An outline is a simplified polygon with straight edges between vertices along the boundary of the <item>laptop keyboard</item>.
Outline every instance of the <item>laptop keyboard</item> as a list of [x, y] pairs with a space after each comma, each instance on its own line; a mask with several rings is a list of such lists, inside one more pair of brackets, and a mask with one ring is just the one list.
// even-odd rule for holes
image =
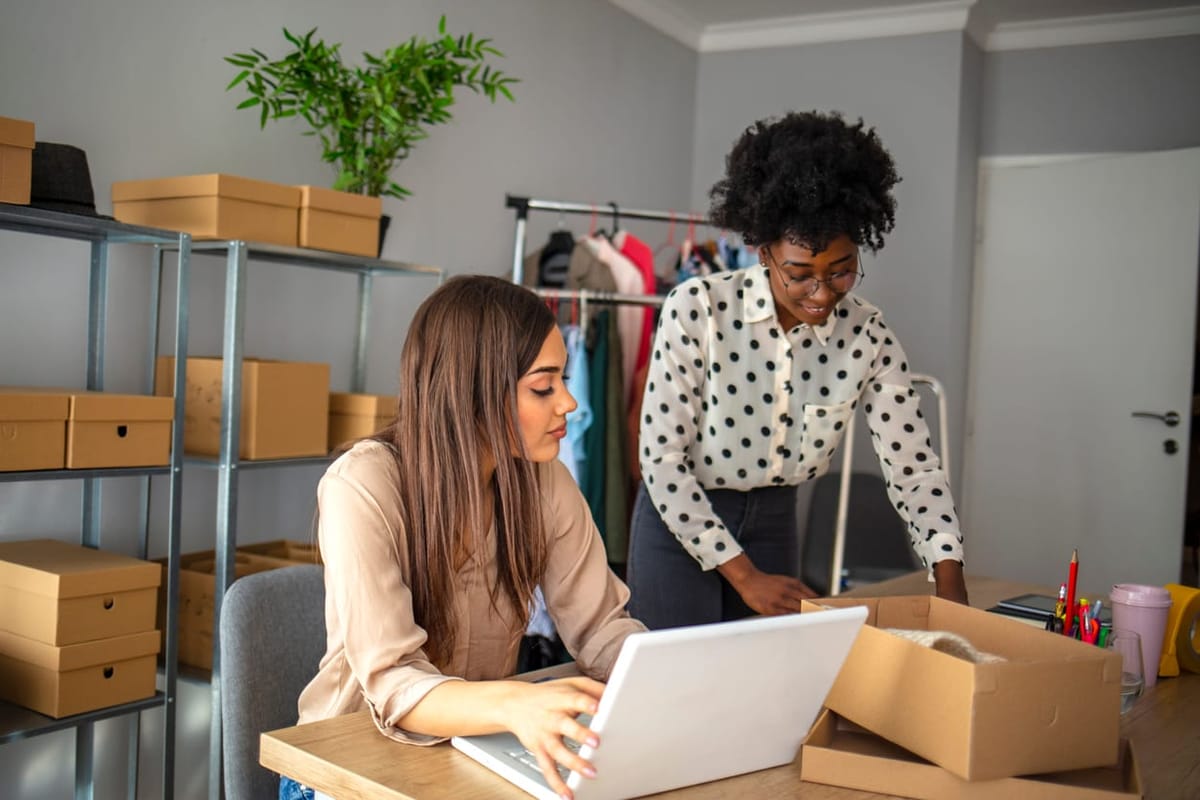
[[[534, 754], [526, 748], [519, 747], [505, 753], [512, 759], [530, 768], [540, 776], [541, 769]], [[579, 742], [564, 737], [563, 741], [567, 748], [577, 754], [581, 746]], [[569, 776], [570, 770], [561, 765], [556, 765], [558, 772], [564, 780]]]

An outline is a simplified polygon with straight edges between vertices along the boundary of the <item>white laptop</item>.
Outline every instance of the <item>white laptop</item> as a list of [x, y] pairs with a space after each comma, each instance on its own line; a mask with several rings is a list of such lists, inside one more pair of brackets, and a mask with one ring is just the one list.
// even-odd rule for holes
[[[817, 715], [865, 619], [865, 606], [811, 612], [633, 634], [625, 641], [593, 720], [580, 719], [600, 736], [600, 747], [581, 746], [578, 752], [597, 769], [593, 780], [571, 771], [566, 781], [577, 800], [613, 800], [646, 795], [792, 762]], [[511, 733], [452, 738], [453, 746], [536, 797], [557, 800], [531, 755]]]

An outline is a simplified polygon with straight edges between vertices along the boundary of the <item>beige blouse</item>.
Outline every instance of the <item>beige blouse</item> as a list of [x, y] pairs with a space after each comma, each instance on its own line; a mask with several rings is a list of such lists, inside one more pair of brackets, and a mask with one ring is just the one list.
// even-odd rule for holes
[[[319, 543], [325, 567], [327, 649], [317, 674], [298, 699], [300, 724], [368, 708], [382, 733], [405, 742], [431, 744], [441, 740], [400, 730], [396, 724], [433, 688], [447, 679], [492, 680], [513, 674], [523, 633], [514, 610], [503, 597], [498, 598], [499, 613], [491, 607], [489, 588], [497, 577], [494, 527], [484, 552], [473, 554], [455, 576], [456, 647], [450, 665], [440, 672], [428, 659], [423, 649], [427, 634], [414, 620], [410, 587], [413, 580], [401, 524], [397, 464], [385, 445], [361, 441], [331, 465], [318, 485]], [[547, 569], [541, 584], [549, 612], [564, 643], [586, 675], [606, 680], [626, 635], [645, 628], [625, 612], [630, 591], [607, 567], [604, 547], [582, 494], [563, 465], [556, 461], [539, 466], [550, 545]]]

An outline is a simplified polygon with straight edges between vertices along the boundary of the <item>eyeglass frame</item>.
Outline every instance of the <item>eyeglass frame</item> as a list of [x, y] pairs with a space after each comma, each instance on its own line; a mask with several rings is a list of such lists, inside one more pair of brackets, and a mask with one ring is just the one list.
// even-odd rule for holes
[[[841, 270], [833, 276], [821, 279], [810, 275], [802, 278], [790, 278], [781, 267], [777, 259], [768, 247], [763, 248], [771, 259], [775, 271], [780, 275], [780, 281], [786, 295], [795, 300], [803, 300], [815, 296], [822, 284], [826, 286], [837, 295], [845, 295], [860, 285], [865, 277], [865, 272], [862, 267], [861, 250], [856, 245], [854, 270]], [[839, 291], [832, 285], [832, 281], [839, 275], [851, 272], [856, 275], [854, 283], [844, 290]], [[796, 296], [791, 289], [791, 285], [811, 281], [813, 289], [807, 294]]]

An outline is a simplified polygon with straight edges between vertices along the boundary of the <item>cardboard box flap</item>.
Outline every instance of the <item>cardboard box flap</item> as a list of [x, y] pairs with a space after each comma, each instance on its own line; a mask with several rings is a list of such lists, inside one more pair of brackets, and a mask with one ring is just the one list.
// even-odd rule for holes
[[0, 387], [0, 421], [45, 421], [66, 420], [68, 416], [70, 390], [58, 390], [15, 387]]
[[155, 587], [160, 584], [161, 570], [157, 564], [105, 551], [96, 550], [55, 540], [41, 539], [0, 542], [0, 583], [31, 593], [63, 599]]
[[335, 414], [390, 418], [395, 415], [397, 400], [395, 396], [335, 392], [330, 394], [330, 413]]
[[35, 127], [34, 122], [0, 116], [0, 144], [32, 150], [35, 145]]
[[359, 195], [311, 185], [302, 185], [297, 187], [300, 191], [300, 207], [311, 208], [379, 220], [382, 214], [382, 198]]
[[85, 392], [73, 394], [70, 399], [70, 419], [77, 421], [170, 421], [173, 417], [173, 400], [167, 397], [140, 395], [119, 394], [104, 392]]
[[160, 636], [158, 630], [154, 630], [63, 646], [56, 646], [0, 630], [0, 653], [57, 672], [62, 672], [102, 664], [110, 664], [142, 656], [158, 654], [160, 648]]
[[300, 200], [300, 190], [296, 187], [219, 173], [117, 182], [112, 183], [112, 199], [113, 203], [144, 200], [206, 196], [218, 196], [298, 209]]

